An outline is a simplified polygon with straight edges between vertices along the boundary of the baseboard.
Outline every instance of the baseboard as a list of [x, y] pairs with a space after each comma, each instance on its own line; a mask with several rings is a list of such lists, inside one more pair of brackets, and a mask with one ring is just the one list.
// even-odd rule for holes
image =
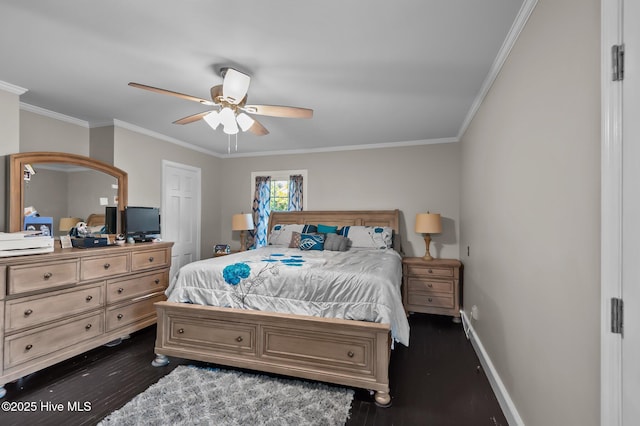
[[476, 333], [470, 320], [465, 311], [461, 309], [461, 315], [465, 332], [470, 340], [475, 351], [486, 374], [494, 393], [505, 416], [510, 426], [525, 426], [521, 418], [514, 403], [502, 381], [489, 356]]

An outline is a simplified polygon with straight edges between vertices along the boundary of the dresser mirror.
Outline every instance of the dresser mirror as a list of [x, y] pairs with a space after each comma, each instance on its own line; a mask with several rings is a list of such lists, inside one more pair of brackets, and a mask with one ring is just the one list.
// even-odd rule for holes
[[41, 217], [53, 217], [53, 235], [58, 236], [67, 234], [71, 223], [82, 220], [95, 229], [105, 226], [105, 215], [107, 207], [116, 212], [117, 223], [115, 231], [120, 234], [120, 217], [127, 203], [127, 173], [109, 164], [81, 155], [53, 152], [27, 152], [8, 156], [9, 182], [9, 194], [8, 205], [9, 209], [8, 232], [16, 232], [24, 229], [24, 219], [26, 215], [37, 213]]

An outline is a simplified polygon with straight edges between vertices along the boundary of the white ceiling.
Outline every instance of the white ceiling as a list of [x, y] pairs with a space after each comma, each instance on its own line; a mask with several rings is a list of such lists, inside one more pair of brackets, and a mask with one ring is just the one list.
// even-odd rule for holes
[[422, 143], [443, 140], [457, 140], [496, 70], [495, 63], [525, 0], [328, 0], [318, 1], [268, 0], [225, 1], [213, 0], [114, 0], [97, 2], [84, 0], [0, 0], [0, 81], [27, 89], [20, 102], [86, 121], [93, 127], [121, 121], [224, 156], [227, 152], [228, 138], [221, 130], [213, 131], [203, 120], [187, 125], [173, 125], [174, 120], [208, 109], [197, 103], [129, 87], [126, 83], [132, 81], [209, 99], [209, 87], [222, 83], [218, 71], [221, 66], [231, 66], [251, 75], [248, 103], [301, 106], [315, 110], [311, 120], [255, 116], [271, 133], [260, 137], [245, 132], [238, 135], [238, 154], [327, 150], [361, 146]]

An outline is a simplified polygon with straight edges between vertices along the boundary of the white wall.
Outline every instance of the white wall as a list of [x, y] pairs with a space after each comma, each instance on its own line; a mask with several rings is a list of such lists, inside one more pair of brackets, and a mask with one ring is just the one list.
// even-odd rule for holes
[[162, 160], [166, 160], [200, 168], [202, 184], [201, 213], [201, 258], [211, 257], [213, 253], [213, 246], [220, 241], [220, 208], [225, 201], [220, 195], [220, 189], [223, 185], [221, 171], [222, 159], [197, 152], [157, 138], [116, 126], [114, 130], [114, 165], [128, 173], [128, 205], [134, 205], [156, 207], [161, 207], [162, 195]]
[[[498, 77], [462, 140], [461, 223], [461, 258], [464, 264], [464, 307], [468, 313], [473, 304], [479, 307], [480, 319], [473, 324], [476, 331], [525, 424], [529, 426], [546, 425], [597, 425], [599, 421], [600, 282], [600, 2], [596, 0], [540, 0]], [[466, 255], [466, 246], [470, 246], [470, 256]]]
[[404, 251], [409, 255], [424, 256], [425, 249], [423, 236], [413, 231], [416, 213], [429, 211], [442, 213], [443, 219], [443, 233], [433, 236], [431, 253], [439, 257], [457, 258], [459, 251], [458, 237], [459, 221], [459, 180], [460, 176], [459, 147], [458, 143], [447, 143], [406, 147], [349, 151], [226, 159], [222, 163], [224, 184], [219, 188], [223, 203], [221, 207], [221, 243], [232, 242], [233, 246], [239, 247], [239, 234], [231, 232], [231, 218], [234, 213], [251, 212], [250, 172], [301, 169], [308, 169], [307, 210], [338, 210], [401, 209], [401, 230]]
[[5, 230], [5, 225], [9, 225], [7, 220], [5, 224], [6, 198], [6, 182], [5, 177], [6, 173], [5, 160], [5, 156], [19, 151], [19, 96], [0, 89], [0, 139], [3, 143], [0, 143], [0, 189], [0, 226], [0, 230]]

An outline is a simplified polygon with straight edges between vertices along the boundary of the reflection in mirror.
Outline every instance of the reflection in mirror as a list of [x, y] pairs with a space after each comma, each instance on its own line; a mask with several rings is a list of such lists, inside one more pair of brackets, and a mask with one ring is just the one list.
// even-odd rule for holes
[[[53, 217], [54, 236], [68, 233], [69, 223], [80, 219], [97, 228], [89, 230], [98, 233], [106, 221], [111, 233], [118, 234], [122, 228], [121, 217], [127, 202], [127, 173], [120, 169], [104, 162], [76, 154], [53, 152], [28, 152], [8, 155], [7, 161], [8, 165], [9, 189], [7, 193], [7, 204], [9, 214], [7, 232], [23, 231], [25, 212], [33, 208], [40, 217]], [[62, 232], [59, 224], [63, 218], [68, 219], [62, 221]], [[105, 221], [107, 208], [110, 214]]]
[[25, 178], [23, 188], [25, 214], [37, 214], [43, 217], [53, 217], [54, 236], [66, 235], [73, 226], [79, 221], [89, 222], [92, 231], [99, 233], [105, 224], [104, 217], [106, 206], [118, 206], [118, 181], [115, 177], [99, 171], [75, 165], [59, 163], [45, 163], [41, 164], [30, 164], [34, 172], [29, 177]]

